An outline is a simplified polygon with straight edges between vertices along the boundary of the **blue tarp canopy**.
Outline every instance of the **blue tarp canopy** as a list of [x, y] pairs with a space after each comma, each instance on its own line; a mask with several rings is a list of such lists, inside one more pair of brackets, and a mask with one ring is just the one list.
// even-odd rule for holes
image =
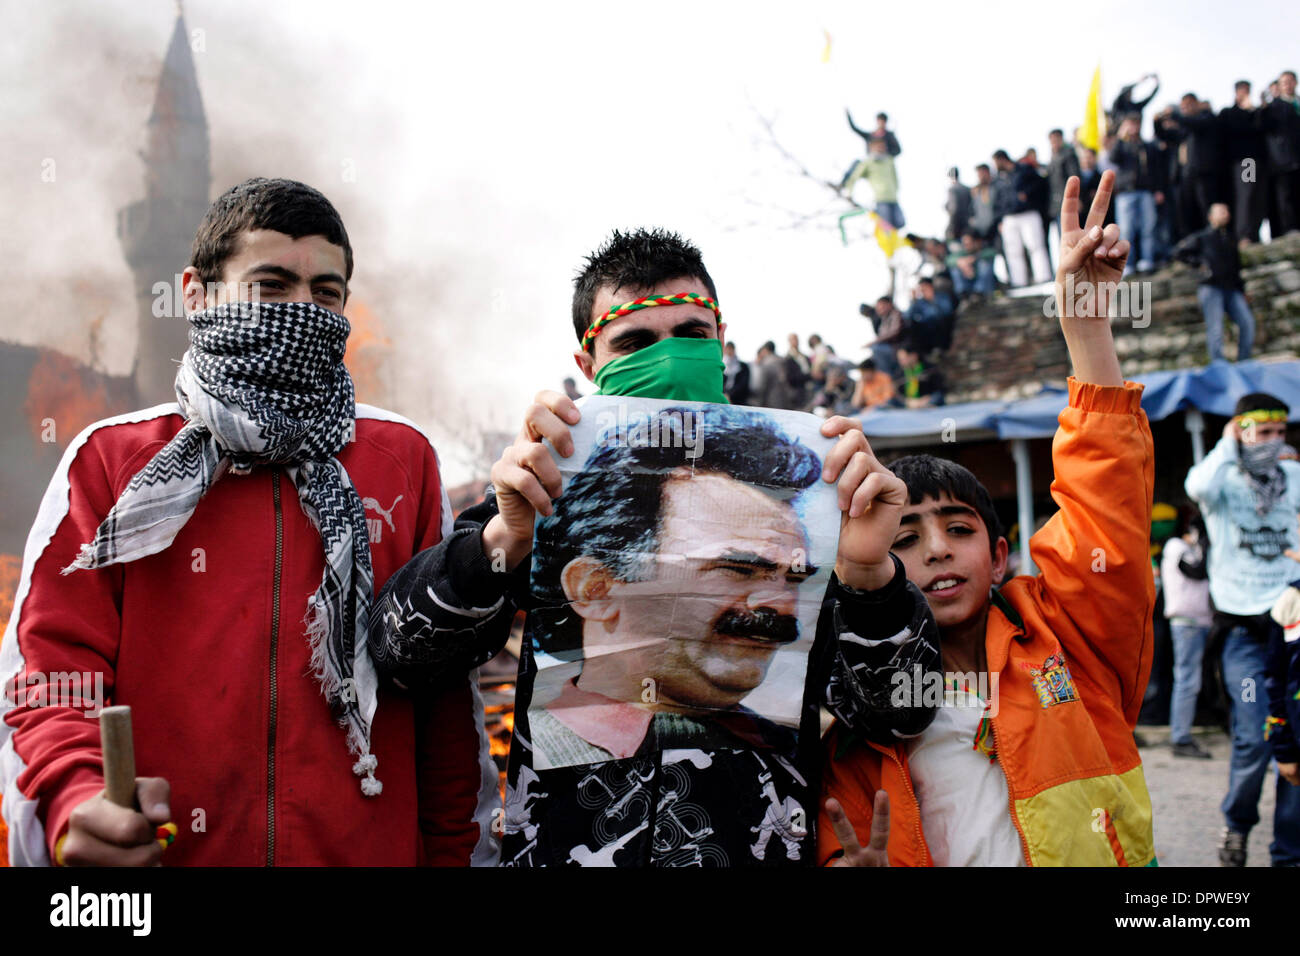
[[[955, 428], [957, 440], [977, 440], [1051, 437], [1057, 429], [1059, 412], [1066, 406], [1066, 391], [1062, 388], [1046, 388], [1036, 396], [1015, 401], [983, 401], [920, 409], [875, 410], [859, 417], [868, 438], [889, 439], [881, 444], [897, 446], [910, 443], [907, 438], [937, 444]], [[1273, 361], [1219, 362], [1207, 367], [1146, 373], [1133, 379], [1145, 385], [1142, 404], [1150, 420], [1158, 421], [1191, 407], [1216, 416], [1230, 416], [1237, 400], [1248, 392], [1267, 392], [1281, 398], [1291, 408], [1291, 421], [1300, 420], [1300, 361]]]

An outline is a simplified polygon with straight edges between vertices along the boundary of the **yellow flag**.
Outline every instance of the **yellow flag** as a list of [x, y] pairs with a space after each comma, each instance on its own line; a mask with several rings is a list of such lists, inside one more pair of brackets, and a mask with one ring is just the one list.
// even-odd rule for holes
[[887, 259], [891, 257], [900, 245], [904, 243], [904, 239], [893, 226], [875, 213], [870, 213], [874, 223], [874, 233], [878, 244]]
[[829, 63], [831, 54], [831, 47], [832, 39], [829, 31], [823, 29], [825, 43], [821, 56], [821, 63]]
[[1084, 120], [1078, 134], [1079, 142], [1083, 145], [1095, 151], [1100, 150], [1101, 140], [1101, 119], [1102, 115], [1101, 98], [1101, 73], [1099, 63], [1094, 73], [1087, 101]]

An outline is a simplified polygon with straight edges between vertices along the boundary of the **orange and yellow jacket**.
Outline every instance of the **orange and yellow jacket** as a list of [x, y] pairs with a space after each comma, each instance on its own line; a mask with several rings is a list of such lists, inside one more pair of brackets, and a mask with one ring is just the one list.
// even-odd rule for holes
[[[1017, 576], [992, 595], [985, 638], [989, 673], [998, 675], [996, 712], [991, 719], [993, 747], [1007, 781], [1010, 812], [1028, 865], [1141, 866], [1154, 864], [1152, 810], [1133, 733], [1151, 667], [1154, 583], [1147, 549], [1153, 493], [1153, 443], [1148, 421], [1140, 406], [1142, 386], [1103, 387], [1070, 379], [1068, 407], [1061, 413], [1052, 451], [1055, 475], [1050, 491], [1060, 509], [1029, 543], [1038, 574]], [[908, 768], [906, 743], [878, 745], [852, 738], [838, 726], [829, 734], [824, 789], [842, 804], [865, 847], [869, 840], [874, 793], [883, 786], [890, 798], [889, 860], [892, 865], [932, 865]], [[819, 829], [819, 859], [825, 864], [840, 848], [823, 807]]]

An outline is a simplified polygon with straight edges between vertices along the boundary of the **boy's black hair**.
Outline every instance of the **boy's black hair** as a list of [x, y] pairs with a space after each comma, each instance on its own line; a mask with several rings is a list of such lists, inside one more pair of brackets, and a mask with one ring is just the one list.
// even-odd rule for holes
[[632, 289], [647, 289], [671, 279], [688, 278], [698, 279], [706, 288], [710, 297], [717, 301], [716, 288], [703, 263], [699, 249], [675, 233], [660, 229], [639, 228], [630, 232], [615, 231], [587, 260], [576, 278], [572, 307], [572, 319], [577, 339], [581, 341], [593, 319], [592, 310], [599, 289], [604, 286]]
[[1268, 393], [1258, 392], [1245, 394], [1237, 402], [1233, 415], [1235, 417], [1254, 411], [1271, 411], [1280, 409], [1289, 415], [1290, 410], [1288, 405], [1279, 398]]
[[906, 456], [895, 461], [887, 467], [907, 485], [910, 504], [917, 505], [927, 498], [938, 498], [946, 492], [953, 500], [970, 506], [977, 512], [988, 531], [990, 554], [995, 557], [996, 544], [1003, 532], [988, 491], [970, 471], [957, 463], [925, 454]]
[[221, 281], [226, 261], [234, 254], [240, 235], [246, 231], [263, 229], [283, 233], [295, 239], [318, 234], [344, 250], [346, 270], [345, 279], [350, 280], [353, 269], [353, 254], [345, 227], [337, 210], [324, 195], [314, 188], [294, 180], [259, 177], [247, 180], [227, 190], [210, 206], [198, 228], [191, 251], [190, 262], [204, 283]]

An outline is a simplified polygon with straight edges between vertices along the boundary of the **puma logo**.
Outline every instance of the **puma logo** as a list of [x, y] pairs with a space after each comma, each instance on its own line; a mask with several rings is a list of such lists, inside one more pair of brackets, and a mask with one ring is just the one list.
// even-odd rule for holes
[[370, 542], [377, 543], [381, 540], [383, 524], [385, 521], [390, 529], [395, 531], [395, 524], [392, 518], [392, 512], [404, 496], [400, 494], [387, 509], [383, 508], [375, 498], [369, 497], [363, 497], [363, 508], [375, 511], [382, 517], [382, 521], [377, 518], [367, 518]]

